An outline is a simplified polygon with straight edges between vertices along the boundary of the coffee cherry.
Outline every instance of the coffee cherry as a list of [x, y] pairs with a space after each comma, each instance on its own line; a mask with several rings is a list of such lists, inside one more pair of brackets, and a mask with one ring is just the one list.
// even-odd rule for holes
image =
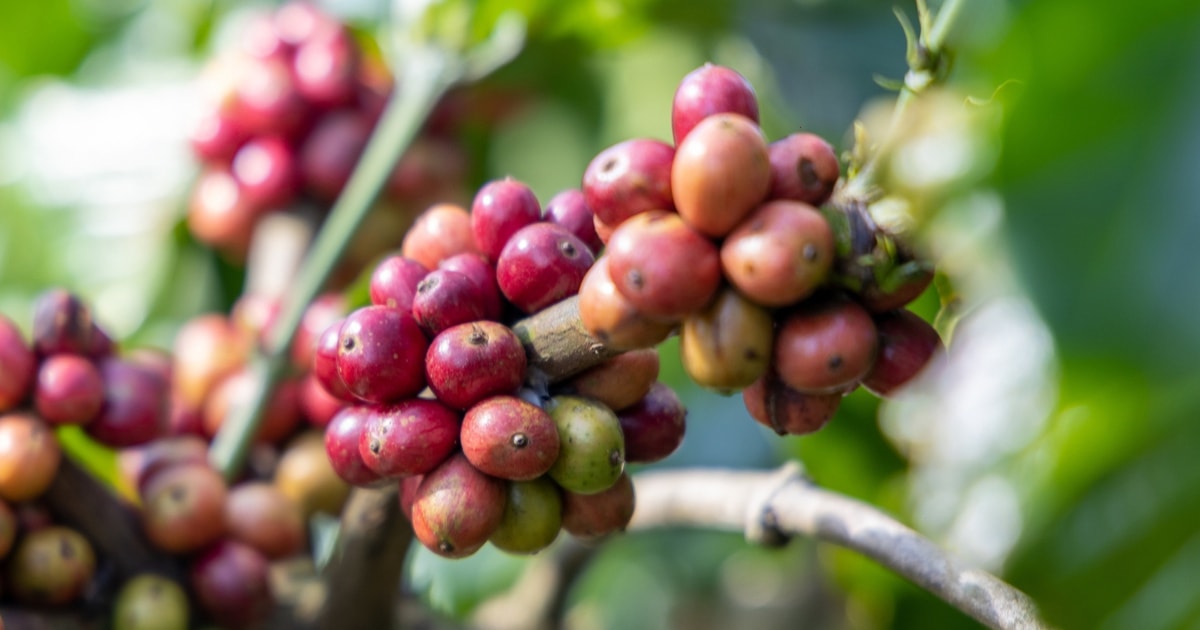
[[665, 458], [674, 452], [681, 445], [686, 429], [686, 408], [672, 388], [662, 383], [655, 383], [647, 394], [636, 404], [620, 412], [618, 418], [625, 440], [627, 462], [635, 463], [651, 463]]
[[721, 237], [727, 234], [756, 206], [764, 200], [769, 192], [771, 171], [766, 142], [756, 122], [737, 114], [716, 114], [701, 121], [679, 145], [671, 171], [671, 184], [678, 212], [691, 228], [710, 237]]
[[653, 210], [672, 210], [675, 206], [673, 201], [671, 172], [676, 153], [675, 147], [658, 140], [641, 138], [624, 141], [603, 150], [589, 163], [582, 178], [582, 191], [587, 205], [599, 220], [615, 227], [631, 216]]
[[149, 479], [142, 493], [142, 523], [147, 536], [156, 547], [171, 553], [187, 553], [195, 551], [215, 541], [225, 533], [225, 512], [228, 493], [224, 478], [207, 464], [180, 464], [163, 470]]
[[771, 143], [768, 148], [771, 171], [770, 199], [789, 199], [817, 206], [824, 204], [830, 197], [840, 175], [840, 168], [836, 153], [829, 143], [815, 133], [795, 133]]
[[[607, 245], [616, 226], [611, 225], [602, 221], [597, 217], [593, 216], [593, 228], [601, 242], [605, 245]], [[594, 251], [599, 252], [599, 250], [595, 250]]]
[[558, 225], [582, 240], [591, 250], [596, 256], [604, 248], [604, 243], [596, 233], [593, 210], [587, 205], [585, 197], [581, 189], [571, 188], [560, 192], [550, 199], [545, 205], [543, 213], [543, 220]]
[[321, 200], [332, 201], [341, 193], [361, 155], [371, 132], [371, 124], [362, 113], [355, 110], [338, 110], [321, 117], [299, 149], [299, 172], [307, 190]]
[[339, 293], [323, 293], [306, 307], [291, 347], [291, 363], [298, 371], [307, 371], [312, 368], [319, 339], [330, 325], [341, 320], [346, 314], [348, 309], [346, 299]]
[[936, 330], [923, 319], [908, 310], [897, 310], [877, 315], [874, 319], [879, 338], [879, 351], [872, 369], [863, 380], [863, 386], [876, 395], [883, 397], [889, 396], [920, 373], [936, 353], [943, 351], [944, 347]]
[[609, 259], [609, 272], [617, 289], [638, 311], [647, 317], [664, 321], [676, 321], [702, 308], [712, 299], [720, 285], [721, 277], [719, 258], [716, 246], [702, 235], [689, 227], [678, 214], [652, 210], [629, 219], [614, 231], [606, 255]]
[[562, 227], [550, 223], [538, 222], [522, 228], [511, 237], [497, 260], [496, 275], [501, 291], [510, 302], [526, 313], [534, 313], [577, 293], [583, 277], [594, 261], [594, 255], [585, 243]]
[[463, 207], [452, 204], [442, 203], [430, 207], [418, 217], [403, 239], [401, 254], [417, 261], [429, 269], [436, 269], [442, 260], [458, 253], [479, 251], [474, 239], [470, 216]]
[[398, 309], [381, 306], [367, 306], [352, 312], [341, 325], [336, 363], [338, 374], [351, 393], [365, 401], [381, 403], [412, 397], [425, 388], [424, 359], [428, 344], [419, 324], [408, 314]]
[[[281, 492], [299, 506], [306, 522], [316, 511], [335, 516], [339, 515], [351, 488], [334, 469], [321, 432], [309, 431], [292, 440], [284, 450], [276, 466], [274, 483]], [[353, 435], [353, 441], [343, 440], [353, 445], [355, 454], [357, 454], [357, 435]], [[326, 427], [327, 432], [335, 424], [336, 418]], [[366, 469], [365, 464], [359, 463], [360, 469]]]
[[0, 313], [0, 412], [6, 411], [20, 405], [28, 395], [34, 382], [37, 369], [37, 358], [30, 346], [26, 344], [20, 330], [13, 321]]
[[42, 418], [52, 424], [83, 424], [93, 419], [99, 411], [104, 400], [104, 387], [99, 371], [91, 361], [78, 355], [68, 354], [56, 354], [44, 360], [39, 368], [34, 395], [35, 407]]
[[61, 526], [53, 526], [27, 533], [18, 544], [8, 562], [6, 583], [11, 589], [13, 597], [21, 603], [37, 605], [64, 605], [80, 598], [91, 581], [96, 569], [95, 553], [86, 539], [75, 530]]
[[477, 192], [471, 205], [471, 223], [475, 241], [480, 251], [492, 261], [497, 260], [511, 236], [524, 227], [541, 220], [541, 208], [533, 191], [524, 183], [508, 177], [486, 183]]
[[547, 476], [527, 481], [509, 482], [505, 510], [500, 525], [490, 538], [490, 542], [497, 548], [512, 554], [533, 554], [549, 546], [557, 537], [562, 525], [562, 501], [560, 489]]
[[785, 200], [776, 200], [761, 205], [745, 218], [726, 238], [720, 250], [722, 268], [726, 278], [745, 296], [763, 306], [774, 307], [790, 305], [812, 294], [829, 275], [834, 259], [834, 235], [826, 219], [814, 208], [803, 203]]
[[284, 45], [293, 50], [331, 30], [342, 28], [333, 18], [324, 13], [314, 4], [301, 0], [294, 0], [279, 7], [272, 16], [272, 24], [275, 35]]
[[464, 416], [461, 432], [462, 451], [471, 464], [486, 474], [505, 479], [522, 481], [536, 478], [546, 473], [558, 458], [560, 451], [560, 439], [554, 419], [539, 407], [512, 396], [495, 396], [475, 404]]
[[337, 413], [327, 426], [324, 436], [325, 451], [334, 471], [346, 483], [357, 486], [368, 486], [380, 481], [383, 477], [368, 465], [360, 449], [360, 443], [364, 440], [367, 424], [373, 414], [369, 406], [349, 406]]
[[858, 304], [842, 297], [833, 296], [826, 299], [809, 300], [784, 318], [777, 332], [774, 350], [774, 365], [782, 381], [790, 387], [806, 393], [821, 393], [844, 392], [856, 386], [868, 373], [874, 361], [878, 345], [877, 332], [869, 314]]
[[291, 70], [286, 60], [278, 59], [259, 59], [247, 58], [241, 63], [240, 74], [234, 87], [233, 113], [237, 122], [253, 135], [259, 136], [274, 135], [293, 136], [307, 123], [310, 113], [309, 105], [297, 90]]
[[227, 113], [216, 110], [210, 110], [202, 113], [189, 134], [189, 140], [193, 153], [202, 160], [209, 163], [227, 165], [231, 162], [238, 149], [249, 139], [249, 134]]
[[562, 386], [567, 393], [595, 399], [615, 411], [619, 411], [635, 404], [644, 397], [659, 377], [660, 359], [656, 348], [644, 348], [623, 353], [574, 377]]
[[373, 304], [395, 308], [405, 311], [411, 311], [414, 298], [419, 284], [428, 275], [429, 270], [420, 263], [412, 259], [397, 255], [392, 255], [382, 260], [373, 270], [369, 286], [370, 299]]
[[204, 439], [191, 435], [161, 438], [140, 446], [124, 448], [118, 451], [118, 470], [128, 487], [135, 490], [141, 495], [150, 481], [159, 473], [170, 468], [183, 464], [208, 465], [208, 442]]
[[415, 537], [432, 552], [445, 557], [458, 558], [469, 556], [482, 547], [499, 527], [503, 517], [507, 497], [506, 482], [480, 472], [460, 453], [456, 453], [424, 477], [416, 493], [412, 508], [412, 524]]
[[84, 427], [91, 438], [113, 447], [135, 446], [149, 442], [165, 434], [168, 419], [169, 385], [155, 370], [122, 358], [114, 357], [101, 361], [99, 367], [104, 389], [104, 400], [100, 413]]
[[437, 401], [414, 398], [389, 405], [373, 407], [369, 412], [359, 440], [359, 454], [368, 467], [381, 477], [392, 478], [429, 473], [450, 455], [458, 443], [461, 421], [460, 414]]
[[172, 379], [171, 384], [174, 392], [187, 407], [197, 409], [201, 408], [218, 382], [239, 369], [244, 365], [251, 349], [250, 344], [226, 316], [218, 314], [205, 314], [189, 319], [177, 332], [173, 347]]
[[31, 414], [22, 412], [15, 412], [0, 415], [0, 498], [12, 502], [27, 501], [43, 494], [53, 481], [61, 459], [61, 449], [57, 438], [47, 425]]
[[349, 32], [339, 25], [330, 26], [315, 33], [296, 48], [292, 66], [293, 76], [297, 91], [311, 103], [319, 107], [331, 108], [350, 104], [355, 98], [359, 61], [358, 47]]
[[680, 356], [684, 367], [692, 380], [703, 387], [722, 392], [733, 392], [751, 384], [765, 372], [770, 362], [773, 343], [772, 317], [766, 309], [751, 302], [730, 287], [724, 287], [711, 304], [702, 311], [689, 316], [684, 320], [680, 336]]
[[357, 400], [344, 383], [337, 371], [337, 357], [340, 346], [340, 333], [344, 318], [340, 318], [330, 324], [318, 338], [316, 349], [313, 356], [312, 375], [329, 394], [345, 402], [353, 402]]
[[205, 613], [223, 627], [234, 628], [255, 627], [269, 616], [274, 606], [269, 580], [269, 564], [267, 558], [252, 547], [233, 540], [223, 539], [208, 547], [192, 562], [189, 580], [197, 601]]
[[326, 427], [335, 414], [347, 405], [347, 402], [330, 394], [313, 374], [309, 374], [303, 377], [299, 384], [298, 403], [302, 418], [311, 426], [322, 429]]
[[487, 295], [484, 288], [465, 274], [445, 269], [436, 269], [426, 276], [418, 285], [412, 306], [413, 317], [428, 336], [432, 337], [453, 326], [483, 320], [489, 313], [489, 309], [493, 313], [499, 309], [489, 308]]
[[197, 240], [219, 249], [228, 256], [236, 260], [245, 259], [253, 233], [261, 214], [259, 208], [253, 205], [232, 174], [223, 167], [211, 167], [202, 173], [192, 190], [187, 217], [188, 229]]
[[821, 429], [835, 414], [844, 396], [843, 392], [823, 393], [806, 393], [795, 390], [780, 380], [777, 374], [769, 372], [742, 392], [744, 404], [749, 414], [757, 421], [780, 435], [805, 435]]
[[602, 491], [612, 486], [624, 470], [625, 460], [625, 445], [619, 420], [613, 412], [601, 403], [587, 398], [563, 395], [553, 397], [546, 407], [558, 428], [561, 446], [558, 458], [549, 471], [549, 476], [565, 490], [581, 494], [591, 494]]
[[143, 573], [128, 580], [123, 584], [115, 599], [111, 623], [112, 627], [124, 630], [184, 630], [188, 627], [189, 607], [187, 596], [181, 587], [170, 579], [155, 574]]
[[32, 347], [38, 356], [45, 357], [59, 353], [86, 355], [92, 347], [93, 320], [90, 308], [77, 296], [63, 289], [51, 289], [39, 295], [35, 300], [33, 307]]
[[465, 410], [487, 397], [515, 392], [524, 380], [526, 368], [526, 356], [520, 340], [507, 326], [494, 322], [480, 321], [453, 326], [439, 333], [430, 345], [425, 361], [425, 368], [430, 388], [440, 401], [452, 407]]
[[610, 488], [594, 494], [579, 494], [567, 491], [563, 491], [563, 505], [562, 528], [580, 540], [592, 541], [612, 533], [624, 531], [631, 519], [635, 509], [635, 493], [633, 483], [627, 473], [622, 473]]
[[671, 114], [674, 143], [679, 146], [695, 127], [704, 119], [715, 114], [729, 112], [744, 116], [757, 124], [759, 120], [759, 110], [756, 94], [748, 80], [736, 71], [727, 67], [707, 63], [683, 77], [673, 99]]
[[916, 273], [906, 281], [887, 291], [874, 282], [869, 283], [858, 292], [858, 301], [871, 312], [881, 313], [902, 308], [920, 296], [932, 283], [934, 275], [932, 270], [924, 270]]
[[641, 314], [617, 288], [609, 273], [609, 257], [605, 255], [600, 257], [584, 277], [580, 287], [578, 303], [581, 321], [587, 332], [609, 348], [619, 351], [653, 347], [667, 338], [675, 327], [674, 323], [654, 321]]
[[275, 209], [288, 204], [297, 192], [299, 185], [298, 171], [291, 147], [281, 138], [276, 136], [253, 138], [238, 150], [231, 165], [231, 172], [248, 204], [259, 209]]
[[225, 510], [225, 526], [230, 537], [253, 547], [269, 559], [285, 558], [298, 553], [304, 548], [306, 541], [305, 524], [298, 505], [268, 481], [251, 481], [234, 486], [228, 493]]
[[502, 318], [504, 310], [503, 299], [497, 282], [495, 269], [482, 254], [471, 252], [466, 252], [448, 257], [440, 262], [439, 269], [461, 273], [471, 279], [481, 290], [480, 299], [485, 319], [498, 321]]

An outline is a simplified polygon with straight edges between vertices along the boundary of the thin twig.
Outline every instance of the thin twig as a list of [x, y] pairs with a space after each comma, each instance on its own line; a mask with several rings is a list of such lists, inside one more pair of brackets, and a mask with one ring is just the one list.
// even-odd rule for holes
[[1000, 629], [1041, 630], [1049, 628], [1039, 617], [1034, 602], [1025, 594], [986, 571], [966, 567], [929, 540], [869, 504], [817, 487], [804, 478], [795, 462], [774, 471], [758, 472], [707, 469], [646, 472], [633, 477], [639, 502], [628, 531], [666, 527], [689, 526], [744, 532], [751, 542], [776, 543], [798, 534], [857, 551], [922, 587], [988, 627]]

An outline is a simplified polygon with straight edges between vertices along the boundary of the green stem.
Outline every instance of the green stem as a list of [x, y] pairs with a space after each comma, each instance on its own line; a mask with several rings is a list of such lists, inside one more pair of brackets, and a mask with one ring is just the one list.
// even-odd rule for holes
[[403, 71], [404, 85], [393, 92], [356, 168], [342, 193], [338, 198], [299, 271], [291, 290], [285, 295], [278, 321], [272, 331], [265, 355], [257, 358], [251, 363], [259, 384], [252, 402], [233, 411], [214, 438], [210, 451], [211, 464], [229, 480], [236, 477], [244, 462], [270, 396], [287, 368], [290, 347], [308, 304], [316, 298], [351, 238], [373, 205], [395, 164], [416, 136], [427, 117], [442, 95], [458, 78], [461, 72], [460, 64], [452, 64], [447, 52], [431, 48], [412, 51], [405, 59]]
[[[918, 91], [908, 88], [908, 81], [898, 94], [888, 129], [882, 142], [852, 180], [848, 182], [842, 194], [847, 197], [864, 198], [869, 196], [877, 180], [880, 157], [887, 154], [911, 108], [918, 95]], [[939, 56], [943, 54], [946, 39], [961, 15], [966, 2], [962, 0], [945, 0], [927, 33], [921, 33], [924, 44], [930, 55]], [[936, 77], [930, 75], [930, 79], [925, 86], [935, 83]], [[925, 69], [918, 72], [931, 73], [932, 70]]]

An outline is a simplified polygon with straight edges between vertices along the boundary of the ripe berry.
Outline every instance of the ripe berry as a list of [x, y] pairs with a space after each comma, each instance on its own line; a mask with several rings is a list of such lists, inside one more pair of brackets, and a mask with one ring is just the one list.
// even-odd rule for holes
[[257, 136], [274, 135], [290, 136], [298, 132], [306, 123], [310, 112], [309, 105], [297, 90], [291, 70], [287, 62], [281, 59], [256, 59], [248, 58], [242, 63], [241, 74], [236, 81], [233, 108], [235, 120], [250, 133]]
[[217, 540], [225, 531], [225, 511], [227, 499], [227, 487], [221, 475], [206, 464], [180, 464], [162, 470], [148, 480], [142, 493], [142, 523], [147, 536], [156, 547], [171, 553], [187, 553], [195, 551]]
[[624, 141], [603, 150], [589, 163], [582, 178], [582, 191], [587, 205], [599, 220], [611, 226], [616, 226], [631, 216], [653, 210], [672, 210], [675, 206], [673, 201], [671, 172], [676, 153], [675, 147], [658, 140], [641, 138]]
[[423, 478], [413, 502], [411, 520], [416, 538], [431, 551], [444, 557], [459, 558], [471, 555], [485, 544], [501, 523], [507, 498], [506, 482], [480, 472], [460, 453], [456, 453]]
[[777, 374], [769, 372], [742, 392], [744, 404], [749, 414], [757, 421], [780, 435], [802, 435], [818, 431], [834, 416], [844, 396], [843, 392], [823, 393], [804, 393], [790, 387], [779, 379]]
[[35, 407], [42, 418], [52, 424], [83, 424], [93, 419], [99, 411], [104, 400], [104, 385], [99, 371], [91, 361], [78, 355], [70, 354], [56, 354], [44, 360], [39, 368], [34, 395]]
[[273, 209], [282, 207], [292, 200], [298, 189], [299, 178], [292, 149], [283, 139], [275, 136], [253, 138], [238, 150], [231, 165], [231, 172], [248, 204], [258, 209]]
[[357, 110], [338, 110], [321, 117], [299, 149], [299, 170], [306, 188], [321, 200], [333, 201], [342, 191], [361, 155], [371, 131], [370, 122]]
[[641, 314], [617, 288], [609, 273], [609, 257], [605, 255], [600, 257], [585, 276], [580, 288], [578, 304], [581, 322], [588, 333], [609, 348], [619, 351], [653, 347], [667, 338], [675, 327], [675, 323], [666, 323], [652, 320]]
[[416, 260], [393, 254], [382, 260], [374, 269], [370, 278], [369, 291], [371, 302], [376, 305], [386, 306], [406, 311], [411, 311], [413, 301], [419, 284], [430, 271]]
[[440, 203], [425, 210], [416, 220], [403, 239], [401, 254], [416, 260], [429, 269], [436, 269], [442, 260], [458, 253], [479, 251], [474, 239], [469, 213], [463, 208], [454, 204]]
[[686, 430], [686, 408], [672, 388], [662, 383], [655, 383], [645, 397], [634, 405], [620, 412], [618, 417], [625, 440], [627, 462], [634, 463], [651, 463], [665, 458], [674, 452], [681, 444]]
[[591, 248], [592, 253], [598, 255], [605, 245], [596, 232], [594, 213], [586, 201], [583, 192], [575, 187], [560, 192], [550, 199], [545, 205], [543, 213], [543, 220], [560, 226], [576, 236]]
[[151, 441], [165, 434], [169, 409], [169, 385], [157, 371], [126, 359], [114, 357], [100, 361], [99, 368], [104, 387], [104, 401], [100, 413], [84, 427], [91, 437], [109, 446], [118, 447], [134, 446]]
[[545, 474], [559, 457], [560, 439], [554, 419], [539, 407], [512, 396], [495, 396], [475, 404], [464, 416], [461, 433], [463, 455], [477, 468], [487, 474], [509, 480], [530, 480]]
[[299, 45], [295, 52], [292, 68], [296, 89], [310, 102], [320, 107], [336, 107], [349, 104], [354, 100], [359, 63], [359, 50], [351, 35], [345, 28], [335, 27], [322, 30]]
[[576, 396], [554, 396], [546, 407], [557, 426], [560, 438], [560, 454], [549, 472], [550, 477], [565, 490], [581, 494], [591, 494], [610, 488], [622, 473], [625, 465], [625, 443], [618, 418], [610, 409], [597, 401]]
[[299, 387], [298, 401], [301, 415], [311, 426], [324, 429], [336, 413], [346, 406], [347, 402], [330, 394], [313, 374], [309, 373], [302, 378]]
[[448, 257], [440, 262], [439, 269], [461, 273], [467, 276], [482, 290], [480, 298], [483, 304], [484, 318], [499, 321], [503, 315], [504, 305], [500, 290], [496, 280], [495, 268], [491, 265], [483, 255], [472, 252], [465, 252]]
[[13, 596], [18, 602], [36, 605], [63, 605], [80, 598], [91, 581], [96, 569], [96, 559], [94, 551], [86, 539], [75, 530], [62, 526], [52, 526], [27, 533], [18, 544], [8, 562], [6, 586], [10, 587]]
[[701, 309], [712, 299], [720, 285], [721, 275], [718, 251], [712, 242], [688, 226], [678, 214], [654, 211], [638, 215], [624, 222], [614, 232], [606, 253], [609, 260], [609, 272], [617, 289], [644, 316], [665, 321], [678, 320]]
[[419, 284], [412, 305], [412, 314], [425, 333], [431, 337], [452, 326], [482, 320], [489, 314], [489, 309], [493, 314], [497, 309], [489, 308], [486, 290], [465, 274], [445, 269], [436, 269], [425, 277]]
[[654, 348], [645, 348], [625, 352], [609, 360], [574, 377], [562, 386], [567, 393], [588, 397], [600, 401], [614, 411], [619, 411], [635, 404], [647, 394], [658, 378], [660, 365], [658, 350]]
[[765, 139], [756, 123], [739, 114], [716, 114], [701, 121], [678, 146], [671, 171], [671, 184], [678, 213], [692, 228], [710, 237], [720, 237], [727, 234], [756, 206], [765, 199], [770, 189], [770, 165]]
[[340, 400], [348, 402], [353, 402], [357, 400], [345, 385], [337, 371], [337, 356], [340, 345], [340, 330], [345, 318], [340, 318], [330, 324], [318, 338], [315, 352], [313, 357], [312, 374], [326, 391]]
[[193, 126], [189, 138], [192, 151], [202, 160], [209, 163], [229, 165], [237, 151], [249, 138], [249, 134], [237, 124], [236, 120], [225, 112], [210, 110], [203, 113]]
[[187, 217], [188, 228], [195, 238], [202, 242], [217, 248], [234, 259], [243, 259], [247, 253], [254, 229], [260, 217], [259, 209], [252, 204], [231, 173], [223, 167], [211, 167], [202, 173], [192, 190]]
[[205, 314], [189, 319], [177, 332], [173, 346], [172, 385], [174, 391], [189, 408], [200, 408], [218, 382], [241, 367], [245, 362], [250, 350], [249, 344], [227, 317], [219, 314]]
[[870, 373], [863, 379], [863, 386], [877, 395], [886, 397], [915, 377], [930, 361], [935, 354], [944, 348], [937, 331], [923, 319], [908, 310], [896, 310], [874, 316], [879, 336], [879, 352]]
[[33, 308], [32, 347], [39, 356], [44, 357], [59, 353], [68, 353], [86, 355], [92, 347], [93, 322], [91, 310], [79, 297], [63, 289], [51, 289], [41, 294], [36, 298]]
[[368, 413], [359, 440], [359, 452], [363, 462], [380, 477], [389, 478], [426, 474], [447, 458], [458, 443], [461, 421], [460, 414], [437, 401], [415, 398], [388, 405], [372, 407]]
[[725, 287], [709, 306], [685, 319], [680, 334], [680, 356], [685, 370], [698, 385], [721, 392], [734, 392], [752, 383], [765, 372], [770, 362], [773, 343], [772, 316], [766, 309], [751, 302], [730, 287]]
[[868, 312], [852, 300], [834, 296], [823, 299], [808, 300], [784, 318], [777, 331], [774, 352], [774, 365], [782, 381], [790, 387], [806, 393], [830, 393], [852, 389], [867, 375], [874, 361], [878, 345], [877, 332]]
[[368, 421], [372, 414], [371, 408], [367, 406], [349, 406], [341, 410], [327, 425], [324, 436], [325, 451], [329, 461], [337, 475], [347, 483], [356, 486], [368, 486], [380, 481], [383, 477], [368, 466], [359, 448]]
[[525, 184], [510, 177], [485, 183], [475, 195], [471, 208], [471, 223], [475, 241], [481, 252], [491, 260], [495, 261], [512, 235], [522, 228], [540, 220], [541, 208], [533, 191]]
[[45, 423], [29, 413], [15, 412], [0, 415], [0, 498], [12, 502], [27, 501], [43, 494], [55, 478], [61, 458], [61, 448], [55, 435]]
[[562, 498], [560, 489], [549, 478], [541, 477], [536, 480], [509, 482], [505, 510], [500, 525], [490, 538], [490, 542], [498, 549], [515, 554], [533, 554], [549, 546], [557, 537], [562, 525]]
[[240, 628], [256, 626], [269, 616], [274, 604], [269, 582], [269, 563], [265, 556], [250, 546], [233, 540], [222, 539], [206, 549], [191, 563], [190, 584], [198, 602], [207, 615], [223, 627]]
[[674, 142], [678, 147], [700, 121], [712, 115], [726, 112], [739, 114], [757, 123], [760, 119], [756, 94], [748, 80], [736, 71], [727, 67], [707, 63], [683, 77], [673, 99], [671, 117]]
[[34, 382], [37, 370], [37, 357], [24, 339], [19, 328], [8, 318], [0, 314], [0, 412], [11, 409], [21, 404], [28, 395]]
[[633, 484], [628, 474], [622, 473], [611, 487], [598, 493], [590, 494], [580, 494], [567, 491], [563, 491], [563, 507], [562, 528], [575, 537], [585, 541], [595, 540], [611, 533], [624, 531], [632, 517], [635, 506], [635, 493]]
[[840, 168], [836, 153], [831, 145], [818, 135], [810, 133], [795, 133], [770, 144], [768, 148], [771, 171], [770, 199], [789, 199], [819, 206], [828, 200], [840, 175]]
[[534, 313], [577, 293], [583, 277], [594, 261], [594, 256], [588, 246], [576, 236], [554, 224], [539, 222], [522, 228], [511, 237], [497, 260], [496, 277], [501, 290], [507, 299], [524, 312]]
[[761, 205], [745, 218], [726, 238], [720, 250], [722, 268], [726, 277], [743, 295], [764, 306], [775, 307], [792, 304], [812, 294], [828, 276], [834, 261], [834, 235], [826, 219], [814, 208], [804, 203], [785, 200], [774, 200]]
[[184, 464], [207, 465], [208, 443], [205, 439], [191, 435], [172, 436], [156, 440], [140, 446], [124, 448], [118, 451], [118, 468], [129, 487], [142, 494], [150, 481], [159, 473], [170, 468]]
[[251, 481], [235, 485], [228, 493], [225, 512], [226, 529], [230, 537], [253, 547], [270, 559], [286, 558], [300, 552], [306, 544], [306, 528], [299, 506], [268, 481]]
[[514, 393], [524, 380], [526, 368], [526, 356], [519, 338], [505, 325], [494, 322], [480, 321], [457, 325], [444, 330], [435, 337], [430, 346], [425, 359], [425, 368], [429, 386], [440, 401], [452, 407], [465, 410], [488, 396]]
[[325, 293], [320, 295], [306, 307], [292, 344], [291, 359], [293, 366], [300, 371], [307, 371], [312, 368], [319, 338], [332, 323], [342, 320], [348, 310], [346, 300], [340, 293]]
[[340, 327], [338, 352], [336, 360], [337, 373], [350, 392], [362, 400], [380, 403], [403, 399], [414, 396], [425, 388], [424, 359], [428, 343], [421, 328], [409, 314], [398, 309], [381, 306], [367, 306], [351, 312]]

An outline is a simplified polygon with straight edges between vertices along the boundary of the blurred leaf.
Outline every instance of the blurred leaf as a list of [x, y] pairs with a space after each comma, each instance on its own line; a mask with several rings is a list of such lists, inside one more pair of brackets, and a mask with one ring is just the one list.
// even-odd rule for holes
[[114, 490], [124, 499], [136, 503], [138, 499], [136, 488], [130, 486], [120, 474], [116, 452], [110, 448], [91, 439], [80, 426], [68, 425], [57, 428], [56, 434], [65, 453], [77, 462], [89, 473]]
[[419, 593], [433, 610], [459, 618], [465, 617], [481, 602], [505, 591], [513, 584], [527, 563], [528, 559], [504, 553], [487, 544], [475, 554], [467, 558], [452, 560], [438, 556], [414, 540], [406, 566], [406, 581], [415, 592]]

